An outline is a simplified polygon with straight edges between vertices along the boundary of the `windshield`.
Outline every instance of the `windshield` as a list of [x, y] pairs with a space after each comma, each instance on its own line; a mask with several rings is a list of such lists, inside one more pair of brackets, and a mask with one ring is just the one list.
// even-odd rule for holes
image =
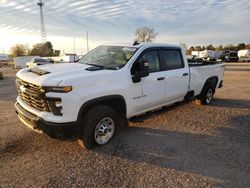
[[95, 66], [102, 67], [100, 68], [112, 69], [116, 70], [121, 68], [126, 65], [126, 64], [131, 58], [137, 49], [138, 48], [133, 47], [115, 46], [103, 46], [103, 45], [96, 48], [86, 55], [82, 57], [79, 61], [79, 63], [92, 65]]

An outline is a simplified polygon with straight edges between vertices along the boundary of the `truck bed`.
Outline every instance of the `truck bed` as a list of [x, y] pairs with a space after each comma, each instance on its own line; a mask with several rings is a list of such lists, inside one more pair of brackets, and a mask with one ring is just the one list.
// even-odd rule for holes
[[223, 62], [212, 61], [192, 60], [188, 60], [190, 72], [190, 87], [193, 91], [194, 90], [195, 95], [199, 95], [202, 89], [204, 84], [208, 78], [213, 77], [217, 77], [218, 79], [217, 85], [216, 88], [218, 87], [220, 82], [223, 77], [224, 70], [224, 66]]
[[188, 59], [188, 61], [189, 67], [200, 66], [212, 65], [219, 64], [223, 64], [223, 62], [221, 61], [212, 61], [200, 60], [192, 59]]

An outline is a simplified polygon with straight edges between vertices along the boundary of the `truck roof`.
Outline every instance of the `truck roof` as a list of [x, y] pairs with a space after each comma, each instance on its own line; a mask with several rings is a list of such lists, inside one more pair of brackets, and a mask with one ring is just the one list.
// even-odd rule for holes
[[162, 47], [160, 46], [165, 47], [178, 47], [180, 48], [181, 46], [176, 44], [172, 44], [168, 43], [169, 44], [163, 43], [139, 43], [135, 45], [132, 44], [134, 43], [105, 43], [102, 45], [115, 46], [119, 46], [134, 47], [139, 48], [143, 46], [146, 47]]

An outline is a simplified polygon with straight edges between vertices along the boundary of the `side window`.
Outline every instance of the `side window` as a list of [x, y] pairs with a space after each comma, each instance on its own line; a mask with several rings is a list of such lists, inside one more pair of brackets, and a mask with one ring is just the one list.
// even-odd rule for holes
[[159, 60], [158, 51], [154, 50], [149, 50], [151, 51], [147, 51], [143, 53], [144, 54], [140, 56], [138, 60], [133, 65], [131, 69], [131, 74], [134, 75], [136, 71], [140, 70], [139, 69], [139, 66], [138, 61], [139, 61], [143, 59], [143, 60], [147, 61], [147, 62], [149, 66], [149, 72], [153, 72], [160, 71], [160, 64]]
[[149, 51], [144, 53], [141, 57], [143, 59], [148, 63], [149, 67], [149, 72], [153, 72], [160, 71], [160, 64], [158, 55], [158, 51], [152, 50], [154, 51]]
[[161, 50], [161, 53], [163, 68], [166, 70], [183, 68], [184, 66], [181, 56], [181, 52], [178, 50]]

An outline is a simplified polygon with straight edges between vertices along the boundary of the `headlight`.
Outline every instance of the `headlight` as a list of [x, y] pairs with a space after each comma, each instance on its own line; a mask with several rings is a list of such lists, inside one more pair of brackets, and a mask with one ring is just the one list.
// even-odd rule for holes
[[42, 87], [41, 90], [43, 92], [54, 92], [63, 93], [67, 93], [71, 91], [72, 91], [72, 86], [67, 86], [59, 87], [55, 86], [57, 87], [53, 87], [47, 86], [49, 87]]

